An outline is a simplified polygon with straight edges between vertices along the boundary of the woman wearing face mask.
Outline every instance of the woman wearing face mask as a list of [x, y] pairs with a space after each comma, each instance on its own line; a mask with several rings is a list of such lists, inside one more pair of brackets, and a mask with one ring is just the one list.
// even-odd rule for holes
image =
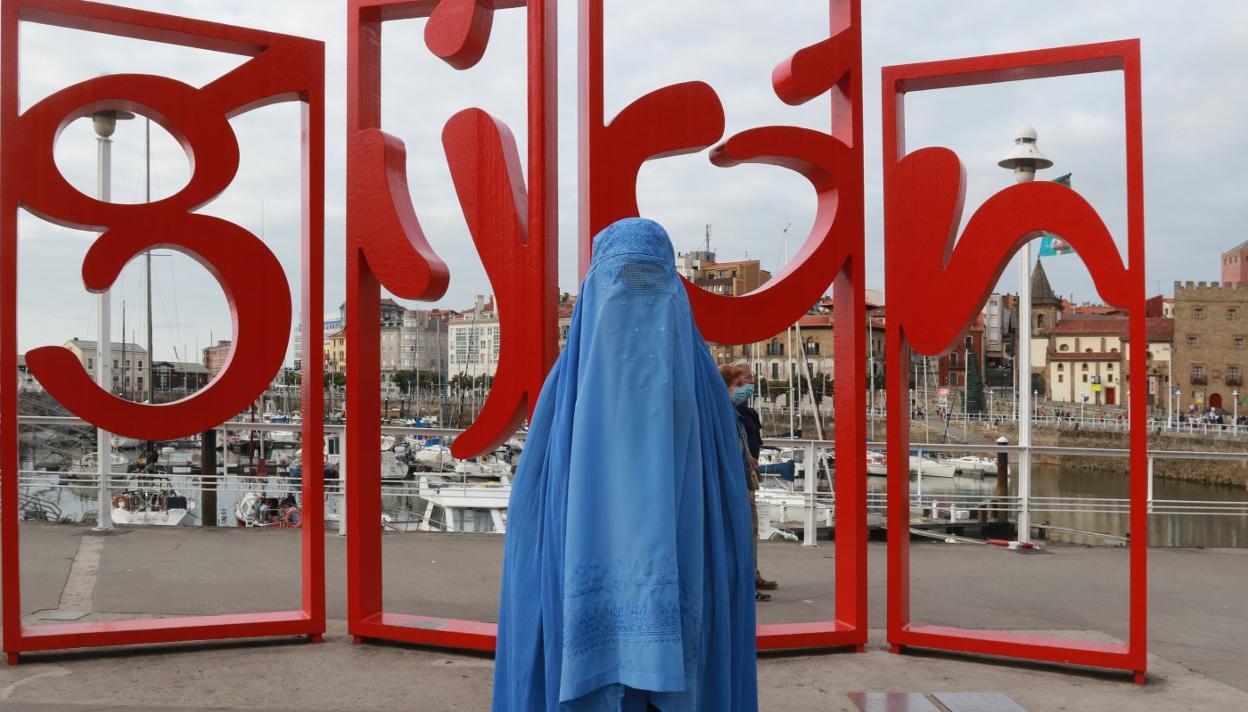
[[[733, 405], [737, 412], [739, 423], [745, 435], [745, 441], [752, 466], [757, 472], [757, 460], [759, 456], [762, 442], [761, 431], [761, 420], [757, 411], [750, 406], [749, 402], [755, 393], [754, 374], [747, 360], [742, 359], [731, 364], [740, 370], [737, 382], [731, 393]], [[767, 591], [778, 588], [778, 583], [773, 580], [766, 580], [756, 568], [756, 590]], [[755, 529], [757, 529], [757, 517], [755, 517]]]
[[752, 435], [746, 421], [741, 414], [742, 404], [749, 410], [748, 401], [753, 389], [752, 383], [746, 384], [747, 366], [742, 366], [739, 362], [729, 365], [722, 365], [719, 369], [738, 415], [737, 421], [740, 444], [746, 472], [748, 489], [747, 493], [751, 510], [755, 560], [756, 564], [755, 575], [756, 601], [770, 601], [770, 594], [764, 592], [762, 583], [769, 583], [771, 588], [775, 588], [774, 582], [764, 582], [757, 568], [758, 517], [756, 499], [756, 492], [759, 486], [757, 455], [759, 451], [757, 443], [761, 446], [761, 425], [757, 419], [752, 423], [755, 427]]

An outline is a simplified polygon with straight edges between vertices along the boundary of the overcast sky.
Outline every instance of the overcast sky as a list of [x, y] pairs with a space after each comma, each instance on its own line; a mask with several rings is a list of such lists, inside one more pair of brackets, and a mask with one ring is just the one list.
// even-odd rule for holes
[[[1248, 5], [1229, 1], [1181, 4], [1134, 1], [1095, 3], [1059, 0], [1024, 4], [977, 0], [868, 2], [864, 12], [868, 284], [883, 289], [880, 160], [880, 66], [1135, 37], [1142, 38], [1149, 291], [1170, 293], [1173, 280], [1217, 280], [1219, 252], [1243, 240], [1248, 174], [1243, 170], [1248, 96]], [[778, 124], [825, 128], [829, 119], [826, 100], [791, 108], [776, 99], [768, 78], [778, 60], [826, 35], [826, 3], [811, 0], [607, 0], [607, 114], [611, 116], [636, 97], [665, 84], [699, 78], [713, 85], [725, 105], [728, 135], [755, 126]], [[1099, 210], [1122, 247], [1125, 238], [1124, 139], [1121, 75], [1105, 74], [918, 94], [906, 100], [909, 149], [939, 144], [957, 151], [967, 168], [967, 212], [1012, 179], [995, 165], [1022, 123], [1037, 127], [1041, 149], [1056, 162], [1041, 178], [1073, 172], [1073, 185]], [[422, 39], [423, 21], [386, 24], [383, 127], [406, 141], [412, 199], [431, 242], [452, 268], [451, 287], [441, 305], [460, 309], [490, 290], [456, 201], [439, 136], [446, 119], [461, 108], [479, 106], [508, 122], [524, 150], [523, 11], [498, 12], [485, 60], [468, 72], [458, 72], [429, 56]], [[642, 170], [638, 192], [643, 214], [664, 223], [680, 251], [696, 248], [712, 224], [712, 247], [722, 259], [759, 258], [773, 272], [783, 264], [786, 225], [794, 254], [812, 225], [814, 196], [805, 180], [776, 167], [711, 167], [705, 152], [651, 163]], [[126, 0], [128, 6], [318, 38], [327, 42], [327, 311], [344, 299], [345, 2], [327, 0]], [[230, 219], [263, 236], [285, 266], [293, 290], [298, 291], [298, 107], [280, 104], [234, 120], [244, 158], [236, 181], [204, 211]], [[66, 85], [108, 72], [158, 73], [200, 86], [242, 62], [244, 58], [28, 25], [22, 31], [22, 109]], [[81, 287], [81, 260], [94, 235], [52, 226], [28, 215], [21, 215], [19, 340], [22, 350], [96, 335], [95, 298]], [[229, 309], [213, 278], [185, 255], [155, 259], [155, 337], [157, 358], [198, 359], [197, 348], [230, 335]], [[564, 0], [560, 9], [560, 286], [576, 290], [576, 2]], [[119, 125], [114, 148], [114, 200], [131, 203], [143, 200], [143, 121]], [[90, 126], [82, 120], [65, 131], [56, 147], [58, 164], [72, 184], [95, 193], [95, 144]], [[153, 124], [153, 184], [156, 198], [174, 193], [188, 178], [188, 162], [169, 135]], [[114, 291], [114, 339], [121, 337], [121, 301], [125, 299], [126, 330], [143, 342], [141, 271], [137, 262], [128, 266]], [[1045, 259], [1055, 290], [1080, 301], [1097, 299], [1083, 266], [1074, 256]], [[1015, 290], [1015, 270], [1007, 270], [999, 289]]]

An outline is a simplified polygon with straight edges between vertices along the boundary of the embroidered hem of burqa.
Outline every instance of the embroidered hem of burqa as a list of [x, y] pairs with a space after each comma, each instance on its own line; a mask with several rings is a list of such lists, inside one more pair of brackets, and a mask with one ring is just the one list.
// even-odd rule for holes
[[753, 553], [750, 514], [735, 415], [723, 382], [695, 325], [685, 290], [675, 271], [672, 246], [663, 228], [650, 220], [630, 219], [614, 223], [595, 238], [594, 256], [573, 315], [565, 347], [542, 389], [518, 467], [510, 500], [502, 582], [493, 706], [495, 712], [579, 711], [750, 712], [757, 710]]

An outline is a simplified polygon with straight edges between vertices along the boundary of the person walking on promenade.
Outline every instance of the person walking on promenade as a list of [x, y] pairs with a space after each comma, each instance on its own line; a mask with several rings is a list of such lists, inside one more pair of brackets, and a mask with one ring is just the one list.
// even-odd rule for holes
[[[761, 419], [758, 413], [749, 403], [755, 392], [755, 376], [747, 360], [741, 359], [732, 364], [740, 369], [737, 385], [734, 389], [732, 395], [733, 404], [744, 432], [752, 466], [757, 471], [762, 442], [762, 430]], [[775, 590], [779, 585], [777, 581], [765, 579], [760, 573], [757, 557], [757, 535], [755, 544], [756, 558], [755, 585], [759, 591]], [[757, 518], [756, 491], [757, 487], [751, 491], [752, 506]]]

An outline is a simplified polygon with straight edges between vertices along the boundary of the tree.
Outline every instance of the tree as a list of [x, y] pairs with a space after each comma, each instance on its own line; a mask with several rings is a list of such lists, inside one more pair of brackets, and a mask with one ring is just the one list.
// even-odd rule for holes
[[301, 373], [292, 369], [284, 371], [281, 378], [282, 385], [291, 386], [301, 384]]
[[323, 378], [323, 383], [324, 387], [328, 387], [332, 385], [340, 388], [345, 386], [346, 376], [344, 373], [336, 372], [325, 372]]
[[830, 374], [822, 372], [816, 372], [810, 381], [813, 385], [815, 402], [818, 404], [827, 396], [833, 395], [833, 380]]

